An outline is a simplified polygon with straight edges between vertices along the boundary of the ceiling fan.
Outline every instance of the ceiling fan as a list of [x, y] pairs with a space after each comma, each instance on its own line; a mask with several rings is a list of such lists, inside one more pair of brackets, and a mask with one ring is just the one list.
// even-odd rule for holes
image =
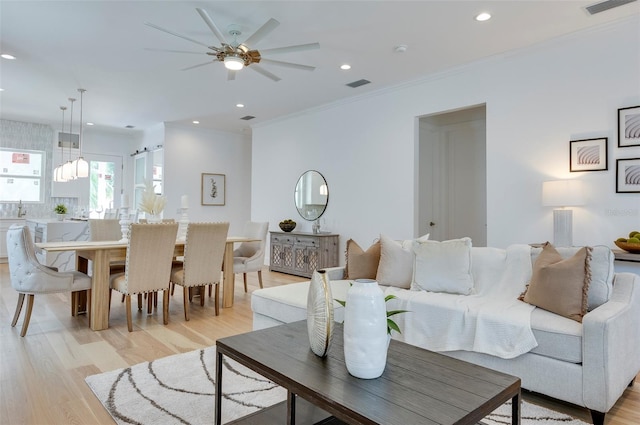
[[[280, 24], [277, 20], [271, 18], [243, 42], [237, 42], [241, 32], [237, 25], [230, 25], [228, 33], [234, 38], [229, 42], [210, 17], [206, 11], [200, 8], [195, 9], [222, 45], [218, 46], [210, 46], [199, 41], [148, 22], [145, 25], [203, 46], [210, 50], [204, 53], [215, 58], [212, 60], [182, 69], [187, 70], [217, 62], [223, 62], [228, 71], [228, 80], [234, 80], [237, 71], [247, 67], [274, 81], [280, 81], [279, 77], [257, 64], [263, 63], [303, 70], [313, 71], [316, 67], [306, 65], [269, 59], [262, 56], [263, 54], [272, 55], [315, 49], [320, 47], [319, 43], [302, 44], [276, 48], [266, 49], [259, 51], [250, 47], [257, 44]], [[180, 53], [203, 54], [200, 52], [192, 52], [176, 50], [150, 49]]]

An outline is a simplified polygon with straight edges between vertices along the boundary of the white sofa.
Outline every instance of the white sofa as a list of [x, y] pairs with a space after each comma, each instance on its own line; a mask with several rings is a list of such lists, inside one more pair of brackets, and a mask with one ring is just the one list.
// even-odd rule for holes
[[[523, 353], [507, 358], [485, 353], [487, 346], [480, 341], [471, 342], [479, 350], [470, 349], [450, 350], [456, 347], [445, 340], [444, 354], [520, 377], [523, 388], [590, 409], [594, 424], [603, 424], [605, 414], [611, 408], [640, 371], [640, 276], [629, 273], [614, 273], [612, 252], [606, 247], [594, 247], [591, 262], [592, 281], [589, 290], [589, 310], [580, 322], [534, 307], [530, 314], [530, 328], [537, 345]], [[436, 321], [425, 321], [422, 312], [439, 308], [445, 316], [462, 304], [463, 316], [453, 320], [449, 333], [456, 334], [455, 326], [466, 323], [476, 327], [476, 315], [469, 315], [467, 300], [490, 297], [501, 297], [491, 290], [497, 283], [513, 285], [512, 293], [521, 293], [530, 279], [531, 269], [541, 249], [527, 247], [531, 263], [523, 265], [512, 260], [514, 249], [522, 253], [523, 245], [506, 249], [484, 248], [472, 248], [470, 269], [474, 284], [473, 296], [437, 293], [399, 288], [392, 286], [384, 287], [385, 293], [397, 295], [398, 299], [390, 301], [389, 309], [403, 308], [411, 311], [395, 317], [403, 333], [392, 335], [397, 339], [429, 349], [432, 339], [436, 345], [438, 338], [423, 338], [424, 334], [432, 335], [430, 324]], [[253, 325], [255, 329], [306, 319], [306, 300], [309, 281], [254, 291], [252, 295]], [[334, 299], [345, 299], [349, 281], [343, 280], [344, 268], [328, 269]], [[506, 322], [510, 319], [497, 307], [491, 319]], [[343, 308], [335, 302], [335, 321], [342, 321], [344, 316]], [[578, 249], [557, 249], [563, 257], [571, 257]], [[478, 339], [487, 334], [486, 330], [473, 335]], [[495, 339], [495, 335], [490, 334], [488, 339]], [[521, 280], [513, 276], [525, 276]]]

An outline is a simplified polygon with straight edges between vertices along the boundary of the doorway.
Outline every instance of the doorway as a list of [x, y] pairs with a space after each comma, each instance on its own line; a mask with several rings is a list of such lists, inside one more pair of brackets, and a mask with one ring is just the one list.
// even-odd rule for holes
[[419, 235], [430, 233], [430, 239], [439, 241], [470, 236], [474, 246], [487, 246], [486, 209], [486, 106], [482, 105], [418, 118], [418, 148], [417, 183], [417, 221], [416, 226]]

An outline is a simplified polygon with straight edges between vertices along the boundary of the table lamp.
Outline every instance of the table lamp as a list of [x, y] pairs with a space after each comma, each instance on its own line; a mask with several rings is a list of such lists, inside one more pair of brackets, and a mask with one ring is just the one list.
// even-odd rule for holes
[[582, 181], [578, 180], [559, 180], [543, 182], [542, 191], [542, 202], [543, 206], [561, 207], [553, 210], [554, 226], [554, 245], [564, 247], [572, 246], [572, 210], [565, 207], [584, 205], [583, 196]]

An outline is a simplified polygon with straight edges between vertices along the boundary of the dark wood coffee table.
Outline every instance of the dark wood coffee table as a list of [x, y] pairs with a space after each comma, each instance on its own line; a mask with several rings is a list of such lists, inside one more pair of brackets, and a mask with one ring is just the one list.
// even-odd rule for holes
[[302, 423], [317, 424], [377, 424], [394, 425], [429, 424], [475, 424], [505, 402], [512, 400], [512, 425], [520, 425], [520, 379], [515, 377], [393, 340], [390, 345], [385, 371], [381, 377], [371, 380], [358, 379], [349, 374], [344, 363], [342, 326], [337, 323], [332, 345], [326, 358], [320, 358], [313, 354], [309, 347], [306, 321], [301, 321], [217, 340], [215, 423], [221, 425], [222, 369], [222, 357], [226, 355], [288, 390], [287, 401], [231, 422], [231, 424], [257, 424], [282, 423], [285, 416], [288, 424]]

